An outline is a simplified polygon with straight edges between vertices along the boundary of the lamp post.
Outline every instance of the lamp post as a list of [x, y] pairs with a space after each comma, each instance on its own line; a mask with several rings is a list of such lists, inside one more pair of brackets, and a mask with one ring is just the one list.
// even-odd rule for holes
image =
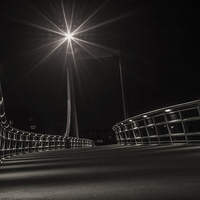
[[123, 112], [124, 119], [127, 119], [128, 117], [128, 112], [126, 106], [125, 96], [124, 89], [123, 74], [122, 68], [121, 55], [121, 38], [119, 38], [119, 53], [118, 58], [119, 56], [118, 60], [119, 58], [119, 66], [120, 78], [121, 90], [122, 96]]
[[[69, 135], [78, 138], [79, 136], [78, 125], [77, 118], [76, 107], [75, 98], [74, 85], [73, 78], [72, 67], [73, 63], [71, 58], [69, 58], [68, 61], [66, 73], [67, 83], [67, 115], [66, 130], [64, 134], [65, 137], [69, 137]], [[73, 36], [72, 34], [68, 33], [67, 33], [65, 37], [68, 42], [68, 46], [72, 41], [71, 40]], [[70, 49], [73, 51], [73, 48]], [[66, 56], [68, 56], [67, 54]]]

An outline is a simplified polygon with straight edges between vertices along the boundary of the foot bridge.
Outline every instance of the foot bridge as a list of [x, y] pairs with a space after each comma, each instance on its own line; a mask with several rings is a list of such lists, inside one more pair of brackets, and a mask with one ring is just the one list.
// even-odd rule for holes
[[0, 159], [1, 163], [6, 157], [9, 157], [15, 155], [34, 152], [43, 151], [55, 150], [62, 149], [73, 148], [88, 147], [92, 147], [93, 145], [93, 141], [88, 139], [82, 138], [70, 137], [66, 137], [59, 135], [52, 135], [48, 134], [38, 133], [29, 132], [17, 129], [9, 125], [8, 120], [7, 122], [6, 115], [4, 105], [4, 101], [2, 93], [1, 84], [0, 86], [0, 124], [1, 122], [0, 131]]
[[1, 188], [0, 195], [0, 199], [46, 199], [50, 200], [61, 199], [102, 200], [113, 199], [117, 200], [126, 199], [154, 200], [195, 199], [200, 199], [200, 194], [199, 190], [200, 184], [199, 162], [200, 150], [199, 141], [200, 143], [200, 101], [195, 101], [184, 104], [177, 105], [142, 114], [125, 120], [114, 125], [113, 129], [116, 134], [118, 144], [112, 145], [98, 146], [91, 148], [79, 148], [82, 147], [93, 147], [93, 141], [87, 139], [79, 138], [28, 132], [16, 129], [9, 125], [6, 119], [3, 96], [0, 87], [0, 118], [1, 122], [0, 131], [0, 158], [2, 163], [0, 165], [0, 182]]
[[124, 120], [114, 125], [113, 129], [115, 132], [118, 143], [123, 145], [130, 144], [162, 144], [171, 143], [171, 144], [178, 143], [200, 143], [200, 100], [199, 100], [189, 102], [168, 107], [141, 114]]

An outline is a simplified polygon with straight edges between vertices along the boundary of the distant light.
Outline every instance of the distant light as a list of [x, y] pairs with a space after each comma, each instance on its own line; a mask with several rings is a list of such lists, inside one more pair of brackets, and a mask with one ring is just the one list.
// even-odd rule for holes
[[147, 118], [147, 115], [144, 115], [143, 118]]
[[129, 122], [132, 122], [134, 120], [130, 119]]
[[169, 109], [166, 109], [165, 112], [171, 112], [173, 110]]

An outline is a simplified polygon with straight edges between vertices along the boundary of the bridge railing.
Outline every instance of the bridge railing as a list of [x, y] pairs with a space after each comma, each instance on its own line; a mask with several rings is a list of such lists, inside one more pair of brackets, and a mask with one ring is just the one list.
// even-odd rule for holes
[[200, 143], [200, 100], [190, 102], [176, 105], [145, 113], [132, 117], [118, 123], [113, 126], [113, 130], [115, 131], [116, 138], [119, 144], [151, 144], [174, 143]]
[[74, 148], [87, 147], [92, 147], [93, 145], [93, 141], [88, 139], [83, 138], [65, 137], [58, 135], [53, 135], [37, 133], [30, 132], [24, 131], [14, 128], [8, 124], [6, 117], [4, 106], [4, 102], [2, 94], [1, 87], [0, 88], [0, 161], [6, 157], [15, 155], [20, 154], [41, 151], [43, 151], [59, 149]]

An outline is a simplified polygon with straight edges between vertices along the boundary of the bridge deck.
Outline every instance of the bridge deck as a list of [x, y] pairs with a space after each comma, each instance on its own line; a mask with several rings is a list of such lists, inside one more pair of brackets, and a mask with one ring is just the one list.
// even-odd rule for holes
[[118, 200], [127, 199], [148, 200], [191, 199], [200, 199], [200, 146], [173, 145], [163, 146], [124, 146], [112, 145], [99, 147], [78, 149], [71, 149], [55, 151], [41, 152], [17, 156], [12, 158], [6, 159], [4, 163], [0, 165], [0, 199], [66, 199], [73, 200], [75, 199], [87, 200], [95, 199]]

